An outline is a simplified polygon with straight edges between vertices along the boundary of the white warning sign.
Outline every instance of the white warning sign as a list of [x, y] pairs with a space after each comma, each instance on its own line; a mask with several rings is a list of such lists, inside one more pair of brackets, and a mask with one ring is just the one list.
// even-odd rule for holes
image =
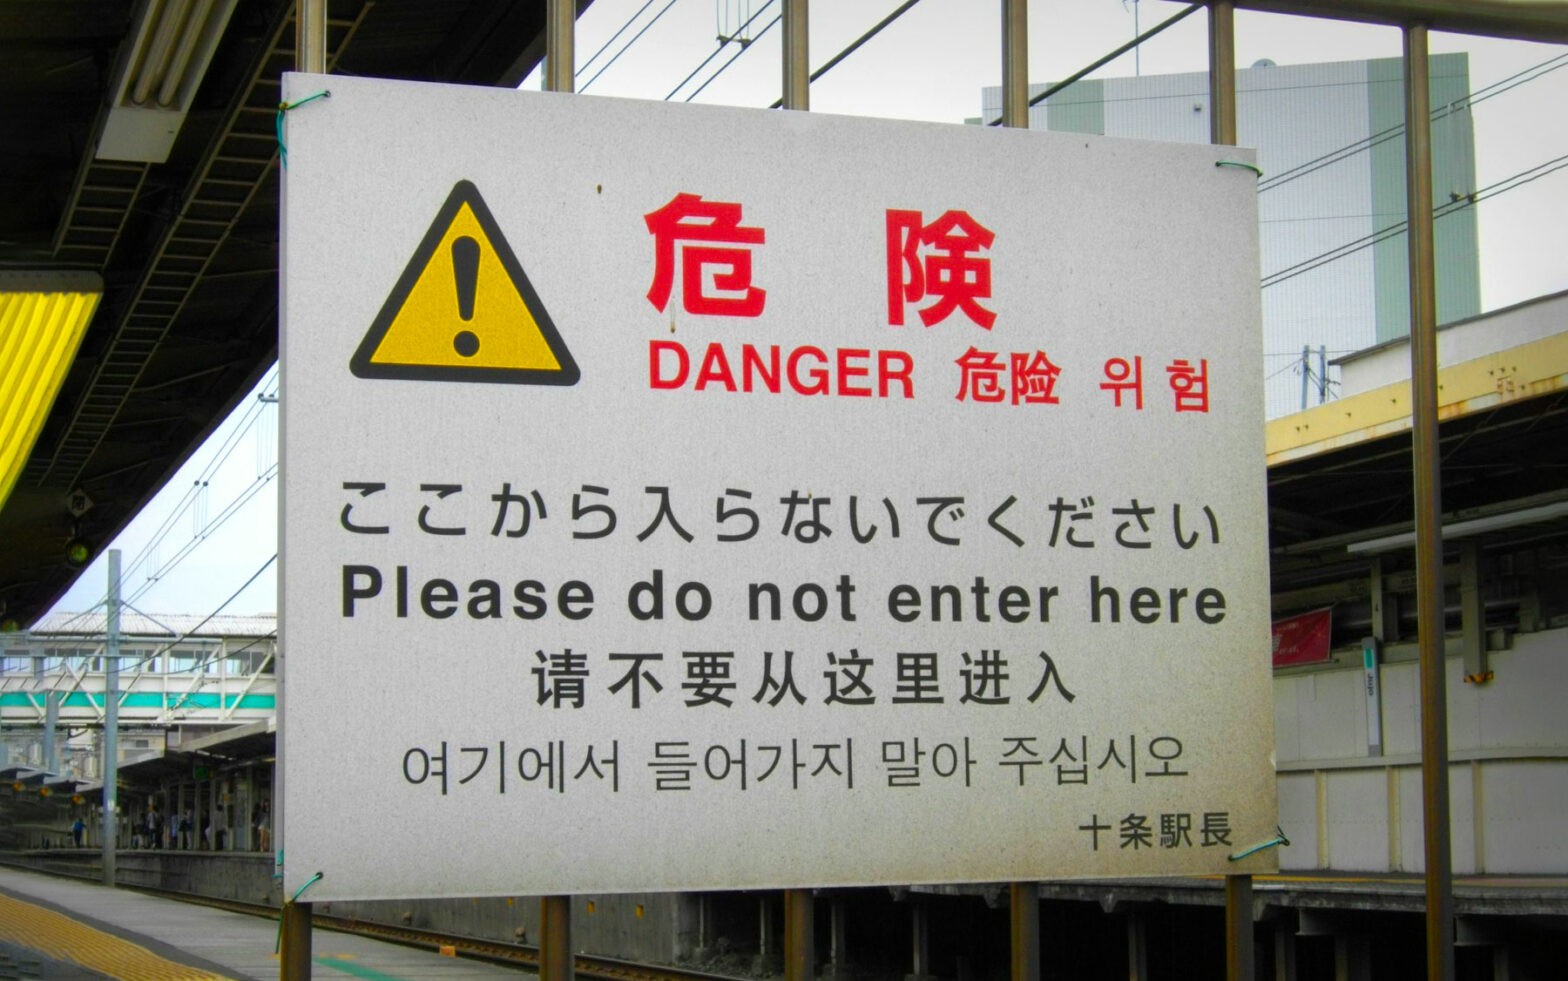
[[[1268, 871], [1272, 852], [1229, 859], [1275, 831], [1255, 183], [1242, 150], [332, 77], [332, 96], [288, 115], [283, 359], [286, 889], [322, 871], [314, 899], [921, 883]], [[291, 76], [292, 94], [321, 89], [321, 78]]]

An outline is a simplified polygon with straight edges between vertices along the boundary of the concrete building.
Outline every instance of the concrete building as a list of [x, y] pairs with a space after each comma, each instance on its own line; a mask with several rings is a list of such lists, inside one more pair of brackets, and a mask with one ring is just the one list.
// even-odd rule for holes
[[[1258, 150], [1260, 240], [1267, 407], [1270, 418], [1320, 403], [1334, 394], [1317, 383], [1328, 360], [1408, 333], [1409, 318], [1406, 260], [1402, 71], [1399, 58], [1281, 67], [1266, 61], [1236, 72], [1238, 144]], [[1434, 188], [1438, 323], [1454, 321], [1480, 313], [1476, 214], [1469, 197], [1477, 190], [1467, 54], [1457, 52], [1430, 59]], [[1207, 73], [1080, 80], [1030, 109], [1030, 128], [1162, 141], [1208, 142], [1210, 117]], [[1000, 88], [982, 90], [984, 120], [1000, 118]], [[1031, 99], [1049, 86], [1031, 85]], [[1300, 372], [1305, 347], [1309, 375]]]

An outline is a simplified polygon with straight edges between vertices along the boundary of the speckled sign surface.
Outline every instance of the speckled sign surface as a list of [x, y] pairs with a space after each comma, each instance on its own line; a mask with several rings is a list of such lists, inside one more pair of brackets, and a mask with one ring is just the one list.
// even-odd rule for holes
[[294, 74], [284, 98], [331, 92], [286, 114], [283, 231], [283, 814], [286, 889], [328, 899], [965, 882], [1269, 871], [1272, 852], [1227, 860], [1275, 831], [1255, 176], [1250, 151], [1045, 133]]

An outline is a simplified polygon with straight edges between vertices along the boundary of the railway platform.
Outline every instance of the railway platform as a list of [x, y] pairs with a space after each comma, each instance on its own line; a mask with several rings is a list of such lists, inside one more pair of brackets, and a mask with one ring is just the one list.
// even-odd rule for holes
[[[60, 966], [81, 968], [80, 977], [100, 976], [135, 981], [271, 981], [279, 977], [280, 960], [275, 951], [278, 921], [144, 894], [9, 868], [0, 868], [0, 944], [21, 948]], [[523, 972], [499, 965], [317, 928], [312, 935], [313, 976], [324, 979], [355, 978], [372, 981], [445, 981], [449, 979], [516, 978]]]

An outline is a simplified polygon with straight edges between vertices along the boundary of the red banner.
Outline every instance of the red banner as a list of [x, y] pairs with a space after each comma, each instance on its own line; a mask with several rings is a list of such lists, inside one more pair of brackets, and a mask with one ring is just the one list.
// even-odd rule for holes
[[1325, 608], [1272, 622], [1272, 663], [1275, 668], [1327, 661], [1330, 657], [1331, 623], [1331, 608]]

